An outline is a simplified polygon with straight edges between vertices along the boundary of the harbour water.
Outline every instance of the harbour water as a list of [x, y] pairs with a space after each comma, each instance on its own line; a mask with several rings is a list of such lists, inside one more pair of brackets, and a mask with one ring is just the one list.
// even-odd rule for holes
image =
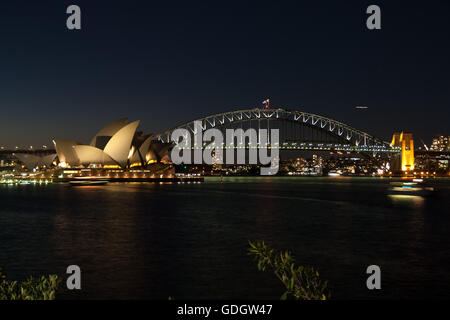
[[[170, 296], [176, 299], [278, 299], [284, 290], [272, 274], [257, 271], [256, 264], [246, 253], [249, 240], [263, 240], [275, 248], [291, 250], [299, 264], [312, 265], [319, 270], [322, 278], [328, 280], [333, 299], [426, 298], [448, 298], [450, 294], [450, 180], [438, 179], [431, 181], [438, 193], [432, 198], [388, 196], [389, 179], [384, 178], [226, 177], [221, 183], [220, 178], [206, 178], [204, 183], [111, 183], [105, 186], [71, 187], [66, 184], [28, 185], [0, 185], [0, 262], [10, 279], [24, 279], [30, 275], [59, 274], [65, 279], [66, 266], [76, 264], [82, 269], [82, 290], [70, 291], [63, 287], [56, 298], [73, 299], [166, 299]], [[373, 264], [379, 265], [382, 273], [382, 290], [369, 291], [366, 287], [366, 267]]]

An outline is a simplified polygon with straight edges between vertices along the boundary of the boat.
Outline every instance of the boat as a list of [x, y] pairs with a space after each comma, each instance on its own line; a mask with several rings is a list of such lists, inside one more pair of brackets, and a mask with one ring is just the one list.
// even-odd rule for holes
[[337, 172], [330, 172], [329, 171], [328, 176], [334, 177], [341, 176], [341, 174]]
[[94, 186], [105, 185], [110, 182], [107, 178], [103, 177], [77, 177], [69, 181], [70, 186]]
[[411, 179], [413, 180], [401, 181], [395, 181], [390, 183], [391, 186], [388, 191], [389, 195], [417, 196], [426, 197], [433, 195], [435, 191], [434, 187], [429, 186], [421, 179]]

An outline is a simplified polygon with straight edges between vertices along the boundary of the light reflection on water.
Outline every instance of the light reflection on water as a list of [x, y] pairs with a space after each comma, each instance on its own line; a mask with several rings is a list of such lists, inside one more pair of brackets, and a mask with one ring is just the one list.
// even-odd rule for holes
[[388, 195], [394, 205], [399, 205], [415, 207], [423, 207], [426, 200], [425, 198], [421, 196], [409, 195]]

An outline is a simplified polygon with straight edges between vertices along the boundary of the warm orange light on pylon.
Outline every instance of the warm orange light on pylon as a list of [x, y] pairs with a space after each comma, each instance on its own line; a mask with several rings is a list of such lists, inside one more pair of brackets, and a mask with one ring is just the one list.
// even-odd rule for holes
[[401, 147], [401, 170], [405, 172], [414, 170], [414, 144], [413, 137], [412, 133], [407, 133], [401, 132], [403, 133], [394, 133], [392, 141], [392, 146], [397, 147]]

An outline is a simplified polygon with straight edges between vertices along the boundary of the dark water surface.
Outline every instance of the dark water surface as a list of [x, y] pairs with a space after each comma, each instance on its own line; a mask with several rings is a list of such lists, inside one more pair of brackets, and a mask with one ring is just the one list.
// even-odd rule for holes
[[[433, 199], [388, 197], [386, 191], [389, 185], [389, 179], [367, 178], [226, 178], [223, 183], [213, 177], [200, 184], [114, 184], [96, 187], [73, 187], [57, 184], [42, 186], [0, 186], [0, 264], [11, 279], [22, 279], [30, 275], [56, 273], [66, 278], [65, 272], [67, 265], [78, 264], [82, 271], [82, 290], [74, 292], [63, 289], [58, 297], [73, 299], [166, 299], [170, 296], [176, 299], [227, 298], [278, 298], [284, 290], [272, 274], [257, 271], [255, 262], [245, 254], [248, 240], [264, 240], [276, 248], [292, 250], [299, 264], [317, 266], [323, 278], [329, 280], [334, 299], [361, 298], [450, 298], [450, 180], [437, 180], [433, 182], [441, 192]], [[366, 289], [366, 267], [373, 264], [380, 265], [382, 272], [382, 290], [375, 292]]]

